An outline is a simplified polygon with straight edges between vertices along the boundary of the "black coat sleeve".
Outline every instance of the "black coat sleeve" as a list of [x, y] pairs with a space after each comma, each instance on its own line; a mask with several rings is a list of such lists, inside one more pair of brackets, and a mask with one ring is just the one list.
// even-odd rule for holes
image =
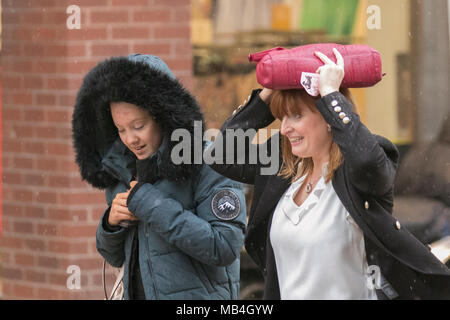
[[[266, 127], [275, 120], [270, 111], [269, 106], [258, 96], [261, 89], [253, 90], [247, 103], [241, 106], [226, 120], [214, 142], [208, 147], [207, 152], [211, 154], [215, 160], [210, 166], [217, 172], [233, 180], [248, 184], [254, 184], [255, 175], [265, 166], [269, 166], [272, 159], [272, 145], [278, 146], [280, 141], [276, 141], [269, 138], [264, 144], [252, 144], [252, 141], [259, 129]], [[276, 155], [278, 161], [278, 152]]]
[[333, 139], [339, 147], [344, 159], [344, 164], [350, 177], [351, 182], [360, 191], [367, 194], [378, 195], [385, 195], [393, 186], [397, 167], [398, 155], [398, 150], [391, 142], [384, 138], [372, 134], [367, 127], [362, 124], [359, 117], [353, 110], [353, 105], [339, 92], [334, 92], [323, 97], [316, 102], [316, 106], [326, 121], [331, 127]]

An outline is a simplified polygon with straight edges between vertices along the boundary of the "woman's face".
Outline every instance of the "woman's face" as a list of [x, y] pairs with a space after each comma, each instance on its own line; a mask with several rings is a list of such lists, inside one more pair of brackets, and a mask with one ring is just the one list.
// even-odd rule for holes
[[113, 121], [117, 128], [120, 137], [122, 141], [136, 156], [140, 160], [145, 159], [158, 150], [162, 142], [161, 131], [159, 127], [149, 114], [149, 112], [132, 104], [124, 102], [115, 102], [111, 104], [111, 112]]
[[320, 159], [328, 157], [330, 148], [332, 143], [332, 137], [330, 131], [328, 133], [327, 124], [319, 112], [313, 112], [305, 103], [300, 102], [296, 113], [283, 116], [281, 123], [281, 134], [288, 138], [292, 149], [292, 154], [300, 158], [306, 158], [310, 157]]

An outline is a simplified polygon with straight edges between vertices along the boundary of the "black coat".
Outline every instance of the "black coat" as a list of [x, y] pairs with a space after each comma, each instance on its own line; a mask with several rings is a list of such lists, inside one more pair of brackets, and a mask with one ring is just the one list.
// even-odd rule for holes
[[[341, 202], [363, 232], [368, 266], [377, 266], [381, 272], [381, 282], [376, 291], [379, 299], [450, 299], [450, 270], [435, 257], [428, 248], [419, 241], [392, 216], [394, 181], [398, 160], [398, 152], [395, 146], [385, 138], [373, 134], [361, 123], [350, 102], [339, 91], [318, 99], [316, 106], [326, 121], [331, 127], [333, 139], [339, 147], [344, 160], [334, 173], [332, 184]], [[232, 179], [254, 185], [254, 194], [249, 218], [245, 244], [248, 253], [263, 272], [266, 281], [264, 297], [268, 299], [279, 299], [280, 297], [274, 254], [269, 239], [269, 232], [273, 213], [279, 200], [292, 182], [277, 175], [262, 175], [260, 169], [264, 167], [260, 162], [249, 164], [250, 135], [247, 140], [245, 159], [239, 159], [245, 164], [212, 164], [213, 169]], [[274, 119], [269, 108], [259, 97], [259, 90], [254, 90], [249, 100], [244, 106], [240, 106], [221, 128], [221, 133], [225, 136], [225, 129], [259, 129], [268, 126]], [[351, 121], [345, 124], [334, 110], [336, 102]], [[271, 139], [279, 139], [281, 147], [280, 134], [275, 134], [265, 144], [270, 153]]]

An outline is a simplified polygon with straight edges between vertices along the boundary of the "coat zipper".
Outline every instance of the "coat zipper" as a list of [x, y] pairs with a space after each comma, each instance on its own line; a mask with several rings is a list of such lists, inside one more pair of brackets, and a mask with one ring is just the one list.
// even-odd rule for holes
[[150, 256], [150, 251], [149, 249], [147, 235], [148, 237], [148, 227], [146, 223], [144, 227], [145, 243], [147, 251], [147, 263], [149, 268], [152, 284], [156, 300], [159, 300], [159, 296], [157, 291], [154, 279], [155, 279], [153, 275], [153, 270], [151, 261]]

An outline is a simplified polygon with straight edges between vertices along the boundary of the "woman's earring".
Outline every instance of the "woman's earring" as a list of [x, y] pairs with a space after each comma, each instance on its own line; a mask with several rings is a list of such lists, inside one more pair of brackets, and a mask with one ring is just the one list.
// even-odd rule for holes
[[329, 125], [327, 125], [327, 131], [330, 132], [331, 132], [331, 126]]

